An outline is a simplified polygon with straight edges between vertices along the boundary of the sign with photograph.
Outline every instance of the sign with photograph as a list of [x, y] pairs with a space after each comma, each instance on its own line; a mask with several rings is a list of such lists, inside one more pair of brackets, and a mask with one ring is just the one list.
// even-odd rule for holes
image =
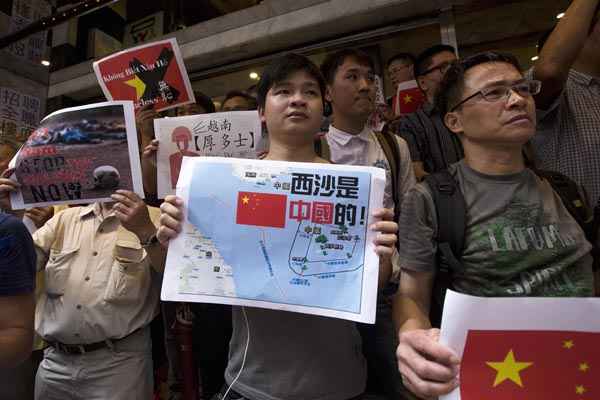
[[186, 104], [195, 102], [193, 91], [183, 61], [176, 39], [172, 38], [135, 47], [113, 54], [93, 63], [93, 68], [104, 95], [110, 100], [133, 100], [136, 109], [145, 105], [152, 104], [157, 112]]
[[111, 201], [110, 195], [118, 189], [132, 190], [143, 198], [143, 192], [139, 154], [132, 102], [105, 102], [60, 110], [45, 117], [11, 162], [10, 167], [14, 171], [11, 177], [21, 185], [21, 191], [11, 193], [11, 204], [13, 209], [19, 209], [56, 204], [79, 204], [100, 201]]
[[155, 134], [160, 143], [157, 158], [157, 189], [159, 198], [163, 198], [167, 195], [175, 193], [175, 189], [183, 157], [188, 156], [215, 156], [245, 158], [257, 158], [256, 149], [265, 147], [259, 144], [263, 139], [261, 133], [261, 123], [257, 111], [238, 111], [221, 113], [203, 114], [172, 118], [154, 119]]
[[382, 207], [385, 173], [381, 168], [339, 165], [209, 157], [185, 157], [176, 193], [183, 200], [186, 213], [182, 233], [169, 244], [161, 298], [168, 301], [199, 302], [240, 305], [298, 312], [370, 323], [374, 323], [375, 317], [379, 263], [373, 243], [376, 233], [367, 227], [374, 222], [370, 210]]

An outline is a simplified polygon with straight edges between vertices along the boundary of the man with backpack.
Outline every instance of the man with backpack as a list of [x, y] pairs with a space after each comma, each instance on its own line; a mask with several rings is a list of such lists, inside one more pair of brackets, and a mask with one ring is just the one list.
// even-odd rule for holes
[[[416, 184], [408, 147], [404, 139], [389, 133], [375, 132], [369, 126], [367, 121], [375, 106], [376, 87], [373, 61], [366, 53], [353, 49], [344, 49], [329, 55], [321, 66], [321, 71], [325, 79], [327, 87], [325, 97], [332, 109], [332, 123], [327, 133], [317, 144], [323, 157], [339, 164], [374, 166], [385, 169], [387, 177], [384, 199], [384, 207], [395, 210], [395, 221], [399, 216], [399, 210], [404, 194]], [[391, 297], [398, 286], [389, 282], [378, 298], [377, 316], [376, 325], [360, 325], [359, 329], [363, 339], [363, 351], [367, 359], [369, 376], [367, 390], [383, 394], [392, 399], [398, 398], [401, 391], [401, 381], [395, 367], [394, 349], [397, 345], [391, 315]], [[394, 269], [399, 273], [398, 257], [394, 257], [393, 262]]]
[[[558, 192], [573, 185], [568, 178], [553, 174], [539, 173], [527, 167], [522, 151], [535, 132], [535, 106], [533, 98], [540, 90], [540, 82], [524, 79], [515, 57], [496, 53], [480, 53], [454, 64], [447, 71], [436, 100], [448, 128], [460, 138], [465, 152], [464, 159], [420, 184], [406, 197], [400, 219], [401, 233], [399, 237], [403, 272], [398, 295], [396, 299], [395, 320], [399, 329], [398, 366], [405, 386], [419, 398], [432, 398], [448, 393], [458, 386], [459, 359], [452, 350], [438, 342], [439, 330], [432, 328], [430, 317], [434, 284], [442, 276], [441, 267], [448, 268], [447, 287], [469, 295], [502, 297], [517, 296], [558, 296], [581, 297], [593, 295], [593, 284], [591, 247], [577, 219], [584, 197], [570, 199]], [[444, 196], [455, 198], [454, 202], [444, 201]], [[459, 244], [453, 243], [457, 236]]]

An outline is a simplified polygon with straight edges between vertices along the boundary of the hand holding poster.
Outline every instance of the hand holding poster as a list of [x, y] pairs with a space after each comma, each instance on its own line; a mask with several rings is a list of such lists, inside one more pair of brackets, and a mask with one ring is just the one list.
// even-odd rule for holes
[[157, 158], [157, 189], [159, 198], [163, 198], [167, 195], [174, 194], [183, 156], [217, 156], [243, 158], [256, 158], [256, 149], [263, 147], [258, 144], [263, 140], [261, 133], [261, 123], [257, 111], [238, 111], [221, 113], [203, 114], [172, 118], [154, 119], [155, 134], [160, 143]]
[[161, 298], [168, 301], [200, 302], [241, 305], [299, 312], [374, 323], [379, 264], [373, 243], [375, 233], [367, 228], [373, 221], [371, 210], [381, 207], [385, 182], [384, 170], [376, 168], [339, 165], [196, 157], [184, 157], [176, 194], [183, 199], [186, 211], [183, 232], [169, 246]]
[[15, 169], [12, 177], [22, 186], [20, 191], [11, 193], [11, 204], [13, 209], [29, 208], [54, 204], [80, 204], [98, 201], [111, 201], [110, 195], [117, 189], [122, 189], [134, 191], [143, 198], [144, 194], [141, 181], [141, 170], [132, 102], [106, 102], [65, 109], [53, 113], [44, 118], [11, 162], [10, 167]]
[[593, 368], [600, 365], [600, 318], [600, 298], [479, 298], [448, 291], [445, 302], [440, 341], [449, 346], [462, 358], [460, 369], [460, 387], [441, 399], [452, 400], [499, 400], [512, 399], [535, 400], [578, 398], [585, 399], [600, 399], [600, 386]]
[[130, 100], [134, 102], [136, 110], [140, 107], [153, 103], [155, 110], [160, 111], [186, 104], [196, 102], [178, 45], [175, 38], [165, 40], [151, 43], [128, 49], [106, 57], [93, 63], [95, 74], [106, 98], [110, 100]]

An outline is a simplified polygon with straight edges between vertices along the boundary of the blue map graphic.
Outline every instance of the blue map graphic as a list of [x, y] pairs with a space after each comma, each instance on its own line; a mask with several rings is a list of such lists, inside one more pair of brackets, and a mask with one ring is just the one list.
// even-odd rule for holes
[[[235, 297], [246, 299], [316, 307], [360, 314], [363, 279], [371, 175], [367, 172], [328, 170], [324, 165], [318, 170], [249, 165], [244, 168], [223, 163], [207, 164], [195, 164], [189, 191], [188, 220], [217, 250], [225, 265], [230, 266], [235, 287]], [[273, 209], [269, 213], [285, 213], [285, 227], [255, 226], [236, 223], [236, 215], [239, 211], [238, 201], [247, 201], [245, 193], [258, 194], [286, 195], [285, 210]], [[202, 267], [219, 272], [225, 266], [203, 259]]]

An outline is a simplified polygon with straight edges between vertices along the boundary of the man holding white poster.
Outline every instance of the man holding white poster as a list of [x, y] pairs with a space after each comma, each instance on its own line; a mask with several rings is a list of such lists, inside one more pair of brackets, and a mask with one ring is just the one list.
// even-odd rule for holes
[[[231, 343], [229, 364], [225, 374], [227, 384], [215, 398], [220, 399], [319, 399], [345, 400], [360, 396], [365, 387], [366, 371], [360, 348], [360, 339], [354, 323], [340, 319], [258, 308], [235, 306], [233, 310], [233, 335]], [[277, 59], [266, 68], [259, 84], [259, 113], [269, 132], [269, 152], [265, 159], [275, 161], [293, 161], [307, 163], [327, 163], [315, 154], [314, 137], [321, 123], [325, 85], [317, 67], [304, 57], [291, 54]], [[380, 257], [379, 283], [387, 282], [391, 271], [391, 257], [396, 239], [397, 224], [391, 221], [393, 212], [384, 208], [365, 216], [365, 225], [375, 238], [370, 246]], [[168, 195], [162, 207], [161, 225], [158, 234], [159, 240], [165, 244], [179, 235], [185, 219], [182, 198]], [[251, 202], [271, 201], [275, 203], [282, 200], [278, 198], [265, 199], [255, 193], [240, 193], [238, 207], [251, 206]], [[263, 223], [281, 224], [280, 217], [264, 215]], [[237, 215], [246, 223], [253, 222], [250, 214], [242, 212]], [[297, 282], [307, 280], [301, 277], [302, 269], [301, 264]], [[300, 208], [297, 215], [302, 216], [309, 212]], [[331, 169], [330, 165], [322, 165], [323, 169]], [[320, 244], [329, 244], [321, 237]], [[256, 193], [261, 185], [257, 182]], [[263, 263], [270, 264], [266, 258]]]
[[[395, 320], [399, 329], [398, 365], [406, 387], [420, 398], [435, 398], [453, 391], [462, 382], [469, 378], [454, 350], [439, 343], [439, 330], [432, 329], [431, 312], [438, 299], [434, 282], [463, 293], [483, 297], [585, 297], [593, 295], [593, 283], [591, 247], [580, 224], [585, 220], [584, 199], [568, 178], [527, 167], [522, 148], [535, 133], [535, 107], [533, 96], [540, 91], [540, 82], [524, 79], [517, 61], [513, 56], [490, 52], [478, 54], [453, 64], [447, 71], [438, 93], [437, 102], [448, 128], [461, 139], [466, 157], [445, 171], [433, 175], [417, 186], [405, 199], [401, 216], [400, 254], [403, 270]], [[489, 385], [490, 389], [500, 391], [516, 382], [495, 380], [492, 375]], [[521, 360], [511, 352], [506, 360], [516, 368]], [[515, 397], [473, 396], [464, 398], [511, 398]]]

